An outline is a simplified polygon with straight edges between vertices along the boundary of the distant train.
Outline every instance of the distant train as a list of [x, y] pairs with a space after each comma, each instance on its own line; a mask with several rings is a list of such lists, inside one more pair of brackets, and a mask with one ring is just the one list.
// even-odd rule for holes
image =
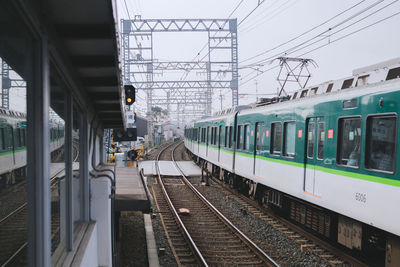
[[[11, 184], [15, 182], [15, 172], [23, 172], [27, 162], [26, 155], [27, 137], [26, 139], [27, 127], [26, 115], [20, 112], [8, 110], [0, 108], [0, 187], [6, 185]], [[51, 121], [50, 124], [50, 151], [57, 151], [64, 143], [64, 126], [62, 123]]]
[[400, 109], [400, 58], [389, 63], [383, 63], [355, 71], [351, 77], [299, 90], [289, 97], [267, 99], [256, 108], [238, 108], [220, 112], [213, 116], [195, 122], [185, 127], [185, 146], [200, 164], [206, 163], [207, 168], [216, 176], [237, 188], [242, 192], [270, 206], [293, 220], [315, 232], [367, 257], [378, 259], [371, 265], [381, 265], [400, 266], [400, 161], [398, 146], [400, 139], [398, 117]]

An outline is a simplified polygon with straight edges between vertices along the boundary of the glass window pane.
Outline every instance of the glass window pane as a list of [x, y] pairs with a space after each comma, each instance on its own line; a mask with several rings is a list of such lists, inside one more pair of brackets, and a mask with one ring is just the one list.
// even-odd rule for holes
[[245, 125], [244, 132], [245, 136], [244, 137], [244, 148], [245, 150], [249, 150], [250, 140], [250, 125]]
[[295, 154], [295, 150], [296, 126], [295, 122], [287, 122], [286, 124], [285, 122], [284, 137], [284, 155], [286, 156], [293, 157]]
[[313, 122], [310, 122], [308, 126], [307, 141], [307, 157], [309, 158], [313, 158], [314, 152], [314, 134], [315, 126]]
[[272, 123], [271, 128], [271, 153], [279, 155], [281, 151], [281, 136], [282, 128], [281, 123]]
[[229, 129], [229, 148], [232, 148], [233, 136], [233, 126], [230, 126]]
[[344, 119], [339, 119], [339, 139], [338, 146], [339, 144], [338, 160], [338, 164], [347, 166], [358, 167], [360, 163], [361, 133], [361, 118], [348, 118]]
[[238, 150], [241, 146], [242, 138], [242, 126], [238, 126], [237, 139], [237, 148]]
[[318, 135], [317, 152], [317, 158], [319, 159], [323, 159], [324, 157], [324, 151], [325, 133], [325, 123], [321, 122], [322, 123], [318, 123]]
[[256, 148], [259, 152], [260, 151], [263, 149], [263, 145], [264, 135], [263, 136], [264, 130], [264, 124], [262, 123], [257, 123], [256, 138]]
[[397, 118], [393, 116], [386, 116], [384, 117], [369, 117], [367, 121], [367, 147], [366, 167], [372, 169], [393, 172], [395, 169], [395, 157], [396, 135], [396, 126]]

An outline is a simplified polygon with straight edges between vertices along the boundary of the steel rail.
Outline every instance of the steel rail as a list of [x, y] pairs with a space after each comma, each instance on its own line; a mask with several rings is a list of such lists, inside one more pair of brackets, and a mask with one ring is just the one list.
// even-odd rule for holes
[[275, 266], [281, 266], [277, 263], [268, 255], [260, 248], [249, 238], [239, 229], [228, 219], [210, 202], [200, 193], [186, 177], [185, 175], [175, 160], [174, 155], [176, 148], [181, 144], [179, 144], [173, 149], [172, 154], [172, 160], [175, 166], [175, 167], [180, 173], [186, 185], [188, 185], [191, 190], [208, 206], [209, 206], [211, 210], [219, 216], [222, 221], [234, 230], [241, 238], [243, 240], [252, 247], [253, 251], [257, 253], [263, 257], [270, 263]]
[[158, 163], [160, 159], [160, 155], [167, 149], [173, 145], [180, 142], [176, 142], [169, 145], [160, 151], [155, 162], [158, 179], [158, 181], [161, 187], [163, 193], [171, 210], [179, 224], [190, 244], [203, 265], [207, 267], [209, 266], [195, 243], [185, 226], [179, 216], [170, 198], [169, 197], [164, 184], [163, 180], [162, 180]]

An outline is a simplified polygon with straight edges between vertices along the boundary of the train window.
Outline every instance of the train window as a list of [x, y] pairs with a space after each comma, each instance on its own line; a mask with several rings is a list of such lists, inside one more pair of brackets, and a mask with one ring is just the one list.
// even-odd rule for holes
[[259, 151], [263, 150], [264, 138], [264, 123], [257, 123], [256, 126], [256, 150]]
[[245, 150], [249, 150], [250, 144], [250, 125], [244, 125], [244, 140], [243, 149]]
[[358, 99], [352, 99], [350, 100], [344, 100], [342, 105], [343, 107], [343, 109], [348, 109], [357, 108], [358, 106]]
[[304, 90], [301, 92], [300, 98], [302, 98], [306, 96], [308, 91], [308, 89]]
[[395, 68], [391, 69], [390, 69], [386, 78], [386, 80], [390, 80], [398, 78], [400, 78], [400, 67]]
[[238, 126], [237, 137], [237, 147], [235, 148], [240, 149], [241, 145], [242, 141], [243, 143], [242, 136], [243, 136], [242, 131], [242, 126], [240, 125]]
[[325, 124], [324, 122], [320, 122], [319, 124], [318, 122], [318, 132], [317, 149], [317, 159], [323, 159], [324, 157], [324, 151], [325, 133]]
[[211, 142], [211, 134], [210, 127], [207, 127], [206, 141], [207, 145]]
[[327, 88], [326, 93], [327, 93], [331, 92], [333, 87], [333, 83], [330, 83]]
[[314, 156], [314, 143], [315, 143], [314, 139], [315, 126], [314, 122], [310, 122], [308, 126], [307, 139], [307, 157], [309, 158], [313, 158]]
[[5, 138], [4, 133], [4, 128], [0, 128], [0, 148], [1, 150], [5, 150], [5, 143], [4, 136]]
[[213, 145], [216, 145], [217, 143], [217, 133], [218, 135], [217, 131], [217, 127], [213, 127], [214, 133], [213, 138], [212, 142], [213, 140]]
[[397, 117], [393, 115], [389, 115], [387, 116], [371, 116], [367, 118], [367, 130], [366, 149], [366, 153], [365, 164], [366, 168], [376, 170], [390, 172], [394, 172], [395, 168], [395, 163], [396, 131], [396, 127]]
[[284, 148], [283, 155], [289, 157], [294, 157], [295, 153], [295, 148], [296, 130], [296, 126], [295, 122], [285, 122], [284, 125]]
[[341, 89], [345, 89], [350, 88], [352, 84], [354, 79], [352, 78], [350, 79], [348, 79], [343, 82], [342, 87]]
[[211, 128], [211, 133], [210, 144], [213, 144], [214, 134], [214, 127]]
[[362, 76], [361, 76], [357, 78], [356, 87], [359, 86], [363, 86], [363, 85], [367, 84], [367, 83], [369, 76], [370, 75], [364, 75]]
[[318, 88], [319, 87], [314, 87], [316, 88], [312, 88], [310, 91], [310, 96], [315, 95], [317, 94]]
[[361, 118], [343, 118], [339, 120], [339, 130], [338, 143], [337, 164], [352, 167], [359, 167], [360, 163], [360, 158], [361, 136]]
[[292, 99], [296, 99], [298, 92], [295, 92], [292, 98]]
[[280, 122], [276, 122], [278, 123], [272, 123], [271, 126], [271, 138], [270, 153], [276, 155], [280, 155], [281, 149], [281, 138], [282, 126]]
[[229, 148], [232, 148], [233, 140], [233, 126], [230, 126], [229, 129]]
[[219, 143], [217, 142], [219, 138], [218, 139], [219, 134], [218, 127], [215, 127], [214, 132], [214, 145], [216, 145]]
[[225, 126], [225, 130], [224, 141], [224, 147], [227, 147], [228, 145], [228, 126]]
[[221, 143], [223, 131], [223, 127], [221, 126], [219, 126], [218, 134], [219, 132], [218, 137], [219, 135], [218, 141], [218, 145], [221, 146]]

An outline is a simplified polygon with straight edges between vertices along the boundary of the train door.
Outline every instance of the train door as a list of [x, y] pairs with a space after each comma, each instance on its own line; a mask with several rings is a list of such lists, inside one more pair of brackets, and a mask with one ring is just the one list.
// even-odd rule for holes
[[315, 194], [316, 190], [315, 185], [315, 174], [316, 166], [318, 162], [323, 160], [323, 155], [321, 158], [321, 151], [323, 151], [323, 142], [325, 139], [325, 123], [323, 117], [315, 117], [307, 119], [306, 124], [306, 146], [305, 155], [304, 178], [304, 186], [303, 190], [308, 193]]
[[261, 176], [261, 171], [262, 159], [259, 157], [262, 155], [264, 144], [264, 135], [265, 127], [264, 123], [261, 122], [257, 122], [255, 128], [255, 134], [254, 151], [254, 155], [253, 174], [256, 176]]

